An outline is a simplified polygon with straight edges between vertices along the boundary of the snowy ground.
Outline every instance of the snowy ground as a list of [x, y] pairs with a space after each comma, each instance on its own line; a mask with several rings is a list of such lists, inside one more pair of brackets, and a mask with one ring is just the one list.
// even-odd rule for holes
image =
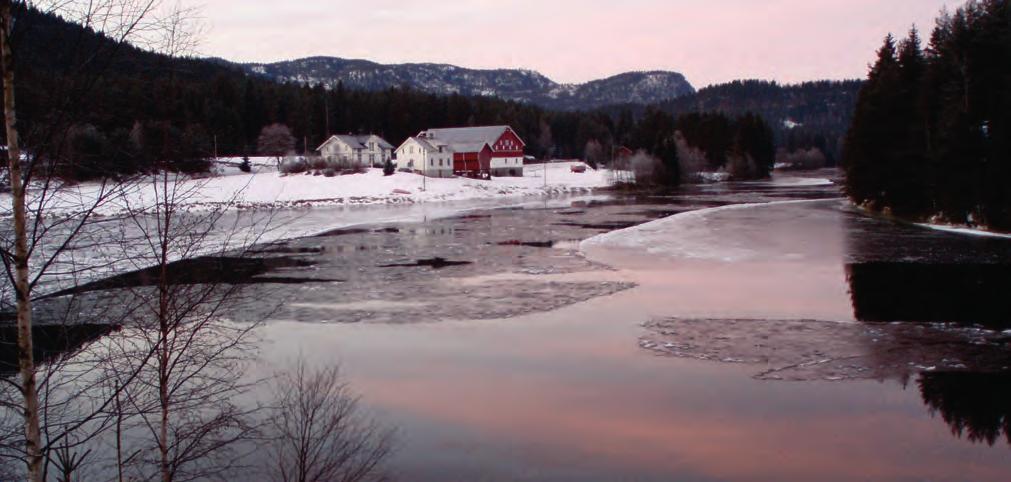
[[[315, 176], [311, 174], [281, 175], [262, 159], [254, 159], [253, 173], [242, 173], [237, 167], [219, 163], [215, 168], [216, 176], [200, 179], [183, 179], [179, 181], [181, 190], [189, 192], [184, 208], [191, 211], [217, 208], [225, 204], [240, 210], [399, 204], [508, 198], [590, 192], [609, 184], [606, 171], [589, 169], [584, 173], [571, 173], [571, 166], [578, 162], [564, 162], [527, 166], [524, 177], [495, 177], [488, 181], [465, 178], [428, 178], [415, 174], [399, 172], [391, 176], [384, 176], [381, 169], [369, 169], [366, 173], [333, 177]], [[112, 215], [125, 211], [127, 206], [134, 208], [153, 205], [156, 195], [156, 183], [142, 181], [124, 188], [124, 195], [101, 206], [97, 214]], [[97, 183], [85, 183], [64, 190], [59, 199], [49, 203], [48, 214], [73, 213], [96, 197], [103, 187]], [[0, 205], [10, 205], [5, 195], [0, 196]]]
[[1011, 234], [1007, 233], [1000, 233], [964, 226], [957, 226], [942, 224], [937, 224], [921, 223], [916, 225], [919, 226], [931, 229], [953, 233], [985, 237], [989, 237], [1011, 239]]

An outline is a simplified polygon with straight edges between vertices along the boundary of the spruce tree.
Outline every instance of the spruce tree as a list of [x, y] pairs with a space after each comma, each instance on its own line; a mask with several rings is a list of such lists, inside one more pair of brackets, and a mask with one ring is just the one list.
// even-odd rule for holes
[[878, 52], [877, 59], [869, 73], [867, 81], [860, 91], [851, 127], [848, 133], [844, 153], [844, 165], [846, 172], [846, 191], [857, 204], [868, 204], [876, 208], [885, 207], [882, 202], [887, 196], [888, 185], [884, 180], [894, 140], [895, 96], [900, 79], [896, 48], [894, 37], [889, 33]]

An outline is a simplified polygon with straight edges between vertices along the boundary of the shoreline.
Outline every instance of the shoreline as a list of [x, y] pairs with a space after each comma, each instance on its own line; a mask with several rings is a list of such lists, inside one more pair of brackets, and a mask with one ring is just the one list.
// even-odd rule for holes
[[1011, 239], [1011, 232], [1007, 232], [995, 231], [963, 224], [934, 223], [922, 221], [885, 213], [881, 211], [871, 209], [865, 206], [858, 205], [848, 198], [844, 198], [848, 206], [868, 216], [914, 226], [922, 228], [954, 234], [1005, 239]]

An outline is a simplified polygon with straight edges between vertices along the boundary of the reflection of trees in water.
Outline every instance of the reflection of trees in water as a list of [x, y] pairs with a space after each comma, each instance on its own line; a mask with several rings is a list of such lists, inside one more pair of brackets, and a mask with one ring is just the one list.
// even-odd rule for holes
[[996, 326], [1011, 326], [1011, 303], [1007, 303], [1007, 287], [1011, 285], [1011, 240], [951, 234], [854, 214], [846, 215], [846, 270], [855, 316], [858, 320], [873, 322], [909, 321], [924, 322], [952, 322]]
[[1002, 436], [1011, 445], [1011, 373], [974, 373], [950, 372], [948, 373], [923, 373], [918, 382], [923, 399], [933, 414], [939, 414], [951, 428], [953, 434], [960, 438], [964, 437], [975, 443], [986, 443], [993, 447]]
[[1007, 289], [1011, 284], [1011, 264], [943, 264], [872, 262], [846, 265], [846, 270], [855, 317], [860, 321], [877, 322], [903, 321], [976, 323], [994, 327], [1006, 327], [1011, 325], [1011, 303], [1007, 302]]
[[956, 437], [993, 446], [1003, 437], [1011, 445], [1011, 373], [1005, 369], [1011, 360], [1011, 342], [997, 330], [1011, 326], [1011, 305], [1008, 301], [1008, 288], [1011, 284], [1011, 240], [949, 234], [857, 215], [847, 216], [847, 258], [846, 271], [855, 318], [867, 322], [895, 322], [957, 323], [960, 327], [934, 324], [869, 324], [900, 335], [885, 343], [880, 336], [868, 345], [871, 356], [898, 367], [908, 362], [896, 358], [896, 354], [913, 355], [923, 364], [918, 368], [933, 366], [942, 371], [924, 371], [919, 374], [918, 383], [923, 400], [932, 414], [939, 414]]
[[[37, 364], [44, 364], [57, 357], [73, 354], [84, 347], [89, 343], [119, 328], [106, 324], [78, 324], [76, 325], [41, 325], [33, 327], [33, 344], [34, 358]], [[10, 325], [0, 325], [0, 376], [10, 376], [17, 373], [18, 367], [17, 361], [16, 326]]]

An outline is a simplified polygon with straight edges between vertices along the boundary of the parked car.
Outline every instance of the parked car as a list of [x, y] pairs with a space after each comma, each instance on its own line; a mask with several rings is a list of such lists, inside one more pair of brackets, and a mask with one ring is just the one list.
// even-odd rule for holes
[[585, 173], [588, 167], [584, 164], [575, 164], [570, 167], [571, 172], [576, 173]]

